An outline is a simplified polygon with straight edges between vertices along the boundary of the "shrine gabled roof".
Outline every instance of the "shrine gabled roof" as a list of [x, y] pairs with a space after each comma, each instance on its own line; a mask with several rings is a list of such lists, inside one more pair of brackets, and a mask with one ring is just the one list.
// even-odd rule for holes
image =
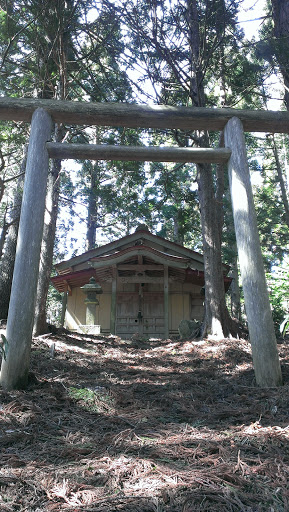
[[86, 269], [78, 271], [72, 272], [62, 275], [52, 276], [51, 280], [54, 286], [59, 292], [63, 292], [76, 287], [80, 287], [88, 283], [91, 277], [95, 277], [95, 273], [94, 269], [90, 268], [91, 269]]
[[[117, 251], [87, 259], [87, 268], [79, 270], [73, 270], [70, 266], [66, 271], [62, 272], [56, 276], [51, 278], [52, 283], [57, 290], [62, 292], [70, 288], [79, 287], [88, 282], [89, 278], [93, 275], [99, 282], [104, 281], [111, 280], [113, 273], [113, 267], [120, 263], [125, 263], [128, 271], [138, 262], [138, 257], [142, 256], [143, 263], [149, 266], [157, 263], [161, 267], [166, 265], [175, 272], [181, 271], [180, 279], [183, 280], [185, 275], [185, 271], [192, 266], [192, 260], [187, 257], [174, 255], [160, 251], [150, 246], [139, 245], [133, 245]], [[202, 269], [203, 265], [199, 262], [195, 261], [194, 268]]]
[[143, 244], [147, 247], [153, 245], [161, 252], [162, 252], [168, 256], [171, 255], [194, 260], [199, 263], [198, 267], [203, 266], [203, 258], [202, 254], [182, 246], [178, 243], [172, 242], [157, 235], [152, 234], [149, 230], [145, 228], [138, 229], [133, 233], [97, 248], [91, 250], [65, 261], [58, 263], [55, 267], [59, 274], [65, 273], [73, 271], [76, 266], [83, 264], [94, 258], [104, 257], [121, 251], [131, 246], [132, 247]]
[[170, 266], [180, 268], [188, 268], [191, 260], [192, 259], [165, 253], [157, 250], [151, 247], [142, 245], [140, 246], [135, 246], [126, 248], [120, 251], [115, 252], [107, 255], [91, 258], [88, 262], [95, 268], [99, 268], [114, 265], [118, 263], [126, 261], [129, 257], [141, 255], [142, 256], [147, 256], [156, 262], [162, 264], [167, 264]]
[[[113, 276], [112, 266], [108, 261], [106, 266], [101, 265], [96, 268], [90, 268], [59, 275], [51, 278], [51, 280], [55, 288], [60, 292], [68, 291], [70, 293], [73, 288], [80, 287], [87, 283], [88, 283], [90, 277], [95, 277], [98, 282], [107, 281], [111, 281]], [[180, 282], [186, 282], [200, 286], [204, 286], [205, 282], [204, 277], [204, 272], [201, 270], [195, 270], [189, 267], [178, 265], [180, 266], [169, 266], [169, 276], [176, 280], [176, 279]], [[135, 268], [135, 265], [131, 264], [132, 260], [132, 251], [126, 251], [126, 257], [130, 260], [125, 260], [127, 264], [127, 273], [130, 269], [130, 267]], [[225, 290], [227, 291], [231, 283], [232, 278], [224, 276], [224, 280]], [[98, 258], [94, 260], [96, 263], [100, 260]], [[181, 263], [186, 264], [186, 260]], [[122, 264], [122, 271], [124, 266]]]

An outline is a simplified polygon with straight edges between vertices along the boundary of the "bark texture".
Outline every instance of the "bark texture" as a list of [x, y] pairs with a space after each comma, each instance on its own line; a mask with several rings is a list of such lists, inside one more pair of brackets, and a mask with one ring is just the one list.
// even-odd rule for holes
[[239, 277], [238, 268], [237, 251], [237, 247], [236, 250], [236, 256], [231, 267], [233, 269], [231, 270], [232, 282], [230, 287], [231, 303], [231, 316], [239, 321], [241, 321], [241, 307], [240, 298]]
[[195, 148], [163, 147], [145, 147], [123, 146], [84, 144], [70, 144], [66, 143], [60, 144], [50, 142], [47, 146], [50, 158], [75, 159], [106, 160], [135, 161], [177, 162], [185, 162], [226, 163], [230, 156], [230, 150], [223, 148], [218, 148], [214, 149], [209, 147]]
[[280, 161], [274, 135], [272, 135], [273, 147], [274, 156], [276, 165], [278, 181], [280, 186], [282, 200], [285, 212], [285, 220], [288, 227], [289, 227], [289, 206], [287, 192], [286, 186], [284, 178]]
[[[226, 305], [221, 256], [221, 238], [223, 223], [223, 203], [224, 183], [223, 174], [224, 170], [221, 166], [217, 166], [217, 185], [215, 190], [213, 175], [213, 170], [211, 165], [199, 163], [197, 166], [198, 170], [198, 185], [202, 230], [204, 264], [205, 282], [205, 313], [202, 334], [216, 336], [221, 338], [232, 333], [233, 327]], [[192, 102], [197, 107], [204, 107], [206, 103], [204, 87], [204, 76], [206, 72], [203, 66], [199, 19], [199, 6], [196, 0], [187, 0], [188, 29], [191, 54], [192, 74], [190, 90]], [[200, 148], [209, 147], [209, 137], [207, 131], [203, 134], [199, 134], [198, 144]]]
[[40, 254], [45, 207], [45, 202], [49, 159], [45, 144], [50, 137], [52, 125], [50, 116], [42, 109], [37, 109], [33, 116], [29, 144], [21, 213], [15, 263], [6, 332], [8, 343], [7, 359], [2, 361], [1, 374], [1, 384], [4, 389], [14, 389], [26, 387], [28, 378], [33, 324], [39, 267]]
[[268, 293], [258, 232], [257, 221], [254, 204], [242, 124], [238, 118], [232, 118], [225, 128], [225, 137], [226, 145], [232, 149], [232, 155], [228, 166], [230, 187], [235, 228], [239, 259], [245, 302], [255, 375], [257, 384], [262, 387], [274, 387], [282, 384], [282, 377]]
[[235, 333], [235, 329], [231, 321], [229, 313], [226, 306], [224, 282], [223, 276], [221, 254], [221, 239], [220, 220], [217, 214], [219, 207], [216, 203], [214, 191], [212, 170], [210, 165], [198, 165], [198, 186], [200, 202], [202, 230], [205, 279], [205, 319], [203, 329], [203, 335], [211, 335], [220, 337], [227, 336]]
[[18, 179], [17, 185], [14, 197], [13, 206], [10, 216], [9, 226], [5, 242], [4, 249], [0, 265], [0, 319], [7, 319], [9, 306], [11, 288], [14, 268], [16, 250], [18, 233], [21, 208], [23, 191], [24, 178], [24, 174], [27, 158], [27, 150], [25, 153], [21, 166], [20, 173], [23, 173]]
[[42, 241], [41, 250], [36, 302], [34, 324], [33, 332], [35, 336], [43, 334], [48, 331], [47, 330], [46, 305], [49, 287], [51, 271], [53, 262], [53, 252], [58, 211], [59, 193], [59, 175], [61, 168], [61, 160], [54, 160], [48, 177], [45, 214], [44, 221], [43, 237]]
[[275, 39], [274, 44], [275, 52], [281, 72], [283, 77], [285, 89], [285, 95], [284, 97], [287, 109], [289, 111], [289, 0], [271, 0], [272, 6], [274, 26], [274, 31]]
[[86, 239], [86, 247], [88, 251], [96, 247], [96, 232], [98, 225], [98, 202], [97, 204], [99, 189], [98, 163], [91, 165], [90, 170], [90, 186], [88, 200], [87, 228]]
[[120, 126], [136, 128], [149, 128], [193, 130], [222, 130], [230, 118], [236, 116], [242, 121], [245, 131], [252, 131], [274, 133], [289, 133], [289, 112], [281, 112], [257, 110], [240, 110], [229, 108], [204, 108], [205, 104], [192, 107], [182, 107], [158, 105], [142, 105], [119, 103], [89, 103], [73, 101], [26, 98], [6, 98], [0, 98], [0, 119], [30, 122], [32, 115], [36, 108], [44, 108], [51, 116], [54, 122], [69, 124], [82, 124], [92, 126]]

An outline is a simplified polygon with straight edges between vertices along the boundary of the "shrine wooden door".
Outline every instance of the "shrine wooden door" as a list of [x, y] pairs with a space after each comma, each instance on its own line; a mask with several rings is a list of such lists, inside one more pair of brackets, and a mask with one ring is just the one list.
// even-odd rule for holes
[[164, 294], [160, 292], [144, 292], [142, 299], [142, 313], [143, 317], [142, 321], [143, 325], [143, 335], [149, 337], [164, 337]]
[[135, 292], [120, 292], [117, 294], [116, 315], [116, 334], [123, 337], [129, 337], [136, 334], [147, 337], [164, 337], [164, 294], [161, 292], [143, 292], [142, 294]]

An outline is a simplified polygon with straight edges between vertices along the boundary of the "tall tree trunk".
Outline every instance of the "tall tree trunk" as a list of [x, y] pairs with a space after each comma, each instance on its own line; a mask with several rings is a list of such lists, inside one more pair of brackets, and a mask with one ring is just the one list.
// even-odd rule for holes
[[289, 207], [287, 193], [286, 187], [281, 166], [277, 148], [274, 135], [272, 135], [273, 149], [276, 166], [277, 172], [278, 181], [281, 189], [281, 195], [284, 208], [285, 212], [285, 221], [286, 221], [288, 228], [289, 226]]
[[230, 287], [231, 303], [231, 313], [232, 317], [237, 319], [237, 320], [241, 321], [241, 310], [240, 297], [239, 276], [238, 267], [237, 248], [236, 251], [236, 255], [233, 262], [231, 266], [232, 270], [231, 271], [232, 282]]
[[[55, 159], [52, 164], [51, 172], [48, 177], [46, 204], [46, 208], [41, 249], [38, 281], [33, 330], [35, 336], [39, 335], [47, 331], [46, 310], [47, 297], [49, 288], [51, 271], [53, 262], [53, 253], [55, 237], [60, 187], [59, 176], [61, 168], [61, 160]], [[52, 15], [51, 22], [55, 23], [55, 14], [57, 21], [58, 29], [54, 44], [56, 51], [54, 58], [51, 62], [59, 74], [58, 83], [58, 91], [53, 90], [53, 94], [60, 100], [67, 99], [68, 88], [67, 81], [67, 58], [70, 36], [69, 26], [74, 14], [75, 10], [74, 0], [70, 0], [67, 2], [61, 1], [54, 4], [55, 11]], [[55, 125], [54, 138], [56, 142], [61, 142], [63, 138], [63, 125]], [[46, 80], [49, 76], [48, 72], [43, 83], [43, 97], [49, 97], [51, 90], [47, 85]]]
[[[89, 163], [90, 175], [90, 186], [88, 198], [87, 228], [86, 241], [86, 246], [87, 250], [95, 248], [96, 244], [96, 230], [99, 225], [98, 218], [98, 201], [99, 197], [100, 177], [100, 173], [99, 162], [98, 161]], [[99, 131], [97, 127], [96, 127], [94, 136], [93, 140], [94, 144], [99, 144], [100, 141], [99, 136]]]
[[17, 185], [14, 197], [13, 206], [10, 216], [10, 225], [7, 234], [3, 253], [0, 264], [0, 319], [6, 319], [8, 314], [12, 281], [14, 268], [17, 241], [22, 199], [24, 179], [27, 157], [27, 147], [25, 153], [20, 170], [21, 175], [18, 179]]
[[90, 186], [88, 200], [87, 228], [86, 239], [86, 246], [87, 250], [95, 248], [96, 244], [96, 231], [98, 224], [98, 206], [97, 202], [98, 194], [98, 181], [99, 183], [98, 174], [98, 162], [90, 164], [91, 173], [90, 171]]
[[[53, 262], [53, 254], [58, 208], [60, 185], [59, 175], [61, 168], [61, 160], [53, 160], [51, 170], [48, 177], [46, 203], [43, 233], [43, 237], [41, 249], [39, 272], [37, 289], [37, 293], [33, 333], [37, 336], [47, 332], [46, 307], [47, 297], [49, 288], [51, 271]], [[62, 139], [62, 129], [56, 128], [56, 138], [58, 142]]]
[[[211, 335], [220, 337], [236, 334], [226, 305], [221, 253], [221, 240], [223, 221], [224, 169], [218, 165], [216, 176], [217, 180], [216, 193], [215, 193], [211, 164], [198, 164], [198, 188], [201, 213], [205, 282], [205, 317], [203, 327], [203, 335]], [[197, 0], [187, 0], [187, 9], [189, 21], [192, 75], [191, 82], [191, 96], [193, 104], [197, 106], [206, 106], [204, 87], [204, 71], [200, 66], [202, 65], [199, 29], [199, 16]], [[209, 140], [207, 132], [199, 140], [199, 146], [208, 148]], [[220, 143], [222, 146], [222, 137]]]
[[11, 224], [11, 223], [7, 221], [7, 206], [6, 209], [4, 213], [3, 223], [2, 225], [2, 229], [0, 237], [0, 260], [1, 260], [5, 243], [8, 230]]
[[289, 0], [271, 0], [273, 11], [274, 30], [274, 34], [276, 39], [274, 43], [275, 52], [278, 62], [283, 78], [285, 90], [285, 95], [284, 97], [287, 110], [289, 110]]
[[126, 235], [127, 237], [130, 233], [131, 224], [130, 220], [130, 216], [128, 215], [127, 214], [126, 225]]
[[179, 230], [179, 222], [178, 213], [177, 211], [173, 217], [173, 239], [176, 243], [180, 243]]
[[212, 170], [210, 165], [206, 164], [198, 164], [198, 185], [200, 202], [203, 246], [205, 281], [205, 308], [206, 314], [203, 327], [203, 335], [211, 335], [221, 337], [229, 335], [232, 329], [230, 316], [226, 306], [225, 295], [224, 278], [222, 269], [220, 232], [215, 204], [216, 200], [214, 194]]

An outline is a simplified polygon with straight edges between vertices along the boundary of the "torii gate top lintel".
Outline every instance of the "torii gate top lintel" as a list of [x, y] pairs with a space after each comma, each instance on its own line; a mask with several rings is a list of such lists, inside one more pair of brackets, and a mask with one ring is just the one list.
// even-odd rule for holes
[[0, 97], [0, 120], [9, 120], [30, 122], [34, 111], [39, 107], [45, 109], [49, 114], [54, 122], [80, 125], [121, 126], [135, 128], [175, 129], [190, 130], [201, 130], [222, 131], [231, 117], [238, 117], [242, 123], [244, 131], [276, 133], [289, 133], [289, 111], [242, 110], [227, 108], [186, 107], [159, 105], [145, 105], [121, 103], [96, 103], [73, 101], [54, 100], [27, 98], [14, 98]]

